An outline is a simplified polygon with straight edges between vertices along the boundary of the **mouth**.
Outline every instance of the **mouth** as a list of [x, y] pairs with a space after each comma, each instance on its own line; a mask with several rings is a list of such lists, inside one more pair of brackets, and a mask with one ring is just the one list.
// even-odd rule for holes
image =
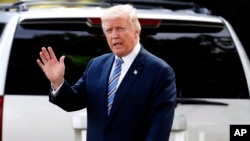
[[115, 48], [120, 48], [122, 45], [122, 43], [114, 43], [113, 46]]

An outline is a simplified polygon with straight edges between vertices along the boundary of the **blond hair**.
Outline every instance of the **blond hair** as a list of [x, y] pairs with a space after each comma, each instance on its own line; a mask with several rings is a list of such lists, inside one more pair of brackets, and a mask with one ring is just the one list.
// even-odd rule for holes
[[105, 28], [103, 23], [107, 20], [116, 18], [121, 17], [128, 16], [131, 24], [133, 28], [135, 28], [137, 30], [141, 31], [141, 26], [137, 17], [136, 9], [131, 5], [129, 4], [123, 4], [125, 5], [119, 4], [121, 5], [116, 5], [111, 7], [106, 10], [105, 11], [102, 16], [101, 18], [102, 24], [102, 28], [104, 31], [104, 27]]

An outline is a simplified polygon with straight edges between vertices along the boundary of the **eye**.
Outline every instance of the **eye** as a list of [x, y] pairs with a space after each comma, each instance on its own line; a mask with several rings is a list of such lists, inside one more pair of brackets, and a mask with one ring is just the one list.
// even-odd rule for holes
[[118, 31], [124, 31], [126, 29], [122, 27], [120, 27], [119, 26]]
[[105, 32], [106, 34], [110, 34], [112, 31], [112, 29], [106, 29]]

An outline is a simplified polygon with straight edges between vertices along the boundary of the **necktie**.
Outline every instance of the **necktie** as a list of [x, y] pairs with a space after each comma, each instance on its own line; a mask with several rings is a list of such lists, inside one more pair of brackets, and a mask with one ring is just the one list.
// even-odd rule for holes
[[109, 79], [108, 86], [108, 96], [107, 94], [108, 100], [108, 106], [107, 104], [108, 111], [108, 115], [109, 115], [112, 105], [115, 95], [116, 89], [117, 91], [117, 86], [120, 74], [121, 74], [121, 65], [123, 62], [124, 61], [120, 58], [118, 58], [114, 61], [116, 61], [115, 67]]

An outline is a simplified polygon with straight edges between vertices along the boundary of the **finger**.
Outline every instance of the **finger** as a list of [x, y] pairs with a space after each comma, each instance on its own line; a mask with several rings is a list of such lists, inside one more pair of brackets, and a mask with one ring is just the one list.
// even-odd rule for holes
[[47, 61], [43, 52], [41, 50], [39, 53], [42, 63], [45, 64]]
[[48, 47], [48, 49], [50, 56], [51, 59], [56, 59], [57, 60], [56, 56], [52, 48], [50, 47]]
[[65, 57], [66, 56], [61, 56], [60, 59], [60, 64], [63, 63], [64, 63]]
[[50, 55], [45, 47], [42, 47], [42, 49], [43, 55], [46, 60], [47, 61], [51, 59]]
[[37, 59], [37, 62], [40, 68], [43, 69], [44, 65], [40, 60], [41, 59]]

